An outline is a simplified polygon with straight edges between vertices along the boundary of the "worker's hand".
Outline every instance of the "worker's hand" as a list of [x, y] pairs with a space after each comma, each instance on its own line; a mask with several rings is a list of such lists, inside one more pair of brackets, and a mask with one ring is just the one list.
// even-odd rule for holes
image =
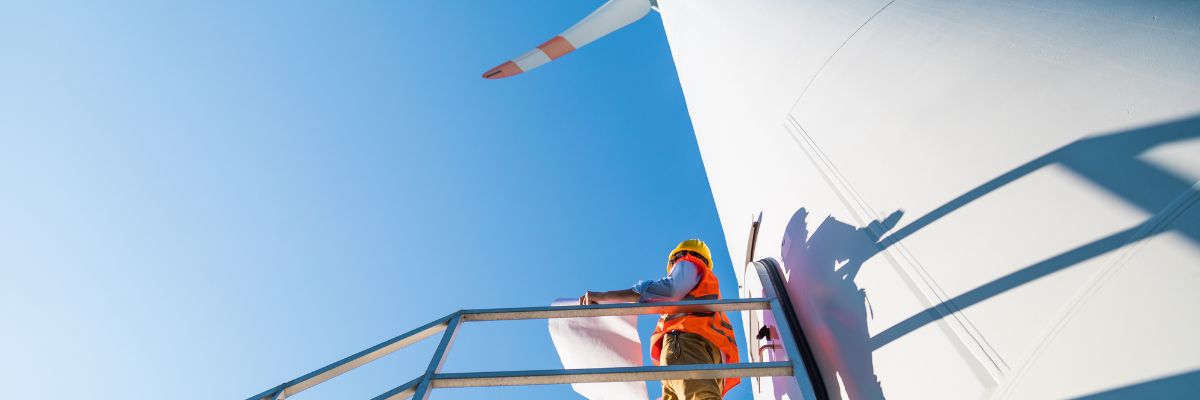
[[586, 305], [599, 304], [595, 302], [595, 297], [596, 293], [589, 291], [585, 291], [585, 294], [579, 298], [579, 305]]

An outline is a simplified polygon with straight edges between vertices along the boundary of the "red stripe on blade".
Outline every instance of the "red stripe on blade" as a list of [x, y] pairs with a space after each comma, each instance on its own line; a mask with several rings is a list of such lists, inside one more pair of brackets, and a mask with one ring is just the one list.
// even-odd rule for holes
[[570, 42], [561, 36], [555, 36], [555, 37], [537, 47], [543, 51], [552, 61], [576, 49]]

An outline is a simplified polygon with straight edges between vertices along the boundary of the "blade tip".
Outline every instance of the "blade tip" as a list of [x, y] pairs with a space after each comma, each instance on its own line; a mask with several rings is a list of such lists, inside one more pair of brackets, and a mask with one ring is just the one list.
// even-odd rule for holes
[[488, 79], [499, 79], [519, 74], [523, 72], [521, 68], [511, 61], [508, 61], [489, 70], [482, 75], [483, 78]]

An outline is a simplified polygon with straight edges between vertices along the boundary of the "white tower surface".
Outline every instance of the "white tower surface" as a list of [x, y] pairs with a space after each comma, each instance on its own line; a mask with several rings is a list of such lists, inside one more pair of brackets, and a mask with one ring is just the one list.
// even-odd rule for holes
[[[752, 214], [764, 213], [755, 256], [782, 260], [791, 296], [831, 391], [853, 399], [996, 398], [1141, 397], [1200, 390], [1200, 197], [1200, 3], [1157, 1], [941, 1], [937, 0], [749, 1], [659, 0], [659, 6], [732, 259], [742, 262]], [[758, 398], [797, 399], [787, 379], [750, 379]], [[764, 358], [784, 357], [766, 348]]]

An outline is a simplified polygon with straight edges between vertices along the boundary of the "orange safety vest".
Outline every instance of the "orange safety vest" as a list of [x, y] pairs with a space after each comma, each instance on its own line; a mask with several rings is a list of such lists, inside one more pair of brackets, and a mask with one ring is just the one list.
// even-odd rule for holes
[[[654, 364], [659, 366], [664, 334], [674, 331], [681, 331], [700, 335], [719, 348], [724, 358], [724, 363], [739, 363], [738, 350], [732, 327], [728, 319], [723, 312], [704, 312], [702, 313], [682, 313], [661, 315], [656, 328], [651, 337], [651, 357]], [[684, 300], [709, 300], [721, 298], [717, 278], [710, 269], [705, 267], [705, 263], [692, 255], [685, 255], [679, 260], [686, 260], [697, 266], [702, 276], [695, 287], [685, 295]], [[740, 378], [725, 378], [722, 395], [740, 382]]]

